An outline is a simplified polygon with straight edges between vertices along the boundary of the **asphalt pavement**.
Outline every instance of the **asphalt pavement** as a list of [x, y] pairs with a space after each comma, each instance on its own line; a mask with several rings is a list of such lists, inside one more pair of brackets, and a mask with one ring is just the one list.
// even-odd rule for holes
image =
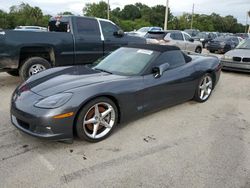
[[0, 73], [0, 188], [19, 187], [114, 187], [143, 187], [206, 188], [250, 188], [250, 75], [246, 74], [227, 72], [223, 72], [220, 80], [210, 99], [202, 104], [191, 101], [152, 114], [130, 123], [119, 125], [112, 135], [104, 141], [97, 143], [90, 143], [76, 139], [73, 144], [46, 141], [34, 138], [21, 132], [11, 125], [9, 109], [11, 95], [16, 86], [20, 83], [20, 80], [5, 73]]

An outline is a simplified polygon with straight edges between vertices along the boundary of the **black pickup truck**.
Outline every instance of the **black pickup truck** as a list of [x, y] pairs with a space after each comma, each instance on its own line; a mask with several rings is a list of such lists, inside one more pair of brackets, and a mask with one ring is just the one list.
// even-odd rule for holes
[[112, 22], [104, 19], [75, 16], [58, 16], [50, 19], [48, 27], [48, 32], [39, 32], [10, 30], [0, 30], [0, 72], [7, 72], [11, 75], [16, 76], [20, 75], [23, 80], [25, 80], [32, 75], [49, 68], [57, 66], [61, 66], [87, 64], [91, 63], [103, 56], [116, 49], [129, 43], [146, 43], [145, 39], [140, 37], [130, 36], [126, 34], [116, 25]]

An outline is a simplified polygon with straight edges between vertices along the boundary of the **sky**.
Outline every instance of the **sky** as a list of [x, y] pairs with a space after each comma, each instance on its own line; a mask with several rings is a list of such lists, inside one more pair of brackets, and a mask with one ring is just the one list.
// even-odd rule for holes
[[[169, 0], [169, 5], [171, 10], [175, 16], [181, 15], [183, 12], [187, 12], [191, 13], [193, 4], [194, 4], [194, 9], [195, 13], [211, 14], [213, 12], [220, 14], [221, 16], [232, 15], [237, 18], [239, 23], [246, 24], [246, 17], [247, 11], [250, 11], [250, 0]], [[66, 11], [70, 11], [75, 14], [82, 15], [82, 9], [86, 3], [92, 3], [94, 2], [98, 4], [99, 0], [57, 0], [57, 2], [52, 0], [0, 0], [0, 9], [8, 11], [10, 6], [19, 4], [23, 2], [31, 5], [32, 6], [37, 6], [41, 8], [45, 14], [55, 15], [58, 13]], [[118, 7], [123, 8], [124, 5], [129, 4], [135, 4], [136, 2], [140, 2], [149, 6], [154, 6], [158, 4], [166, 5], [166, 0], [159, 0], [155, 1], [149, 0], [128, 0], [124, 1], [120, 0], [109, 0], [110, 2], [111, 9]], [[247, 20], [250, 22], [250, 19]]]

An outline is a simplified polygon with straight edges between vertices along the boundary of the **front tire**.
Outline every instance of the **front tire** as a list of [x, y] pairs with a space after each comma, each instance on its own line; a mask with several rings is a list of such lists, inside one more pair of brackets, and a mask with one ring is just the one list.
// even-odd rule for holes
[[100, 97], [93, 100], [86, 104], [80, 112], [77, 119], [76, 126], [76, 130], [77, 136], [81, 139], [88, 140], [86, 141], [93, 142], [98, 142], [108, 137], [112, 132], [117, 125], [118, 121], [118, 111], [117, 107], [113, 101], [108, 98], [104, 97]]
[[207, 101], [211, 95], [212, 94], [213, 86], [213, 80], [211, 74], [207, 74], [209, 73], [206, 74], [200, 79], [193, 99], [196, 101], [201, 103]]
[[24, 81], [28, 79], [31, 76], [38, 73], [50, 68], [51, 68], [51, 64], [45, 59], [40, 57], [34, 57], [27, 59], [22, 65], [19, 71], [19, 75], [20, 75], [22, 80]]

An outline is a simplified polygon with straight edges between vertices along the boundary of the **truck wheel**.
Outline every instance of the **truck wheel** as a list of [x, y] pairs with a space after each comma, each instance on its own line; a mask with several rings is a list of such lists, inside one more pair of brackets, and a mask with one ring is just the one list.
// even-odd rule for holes
[[18, 78], [19, 74], [19, 71], [17, 70], [10, 70], [12, 71], [8, 71], [7, 73], [12, 76], [17, 76]]
[[21, 67], [19, 71], [19, 73], [21, 77], [22, 80], [26, 80], [31, 76], [38, 73], [50, 68], [51, 68], [51, 64], [45, 59], [40, 57], [33, 57], [26, 60], [25, 61]]

